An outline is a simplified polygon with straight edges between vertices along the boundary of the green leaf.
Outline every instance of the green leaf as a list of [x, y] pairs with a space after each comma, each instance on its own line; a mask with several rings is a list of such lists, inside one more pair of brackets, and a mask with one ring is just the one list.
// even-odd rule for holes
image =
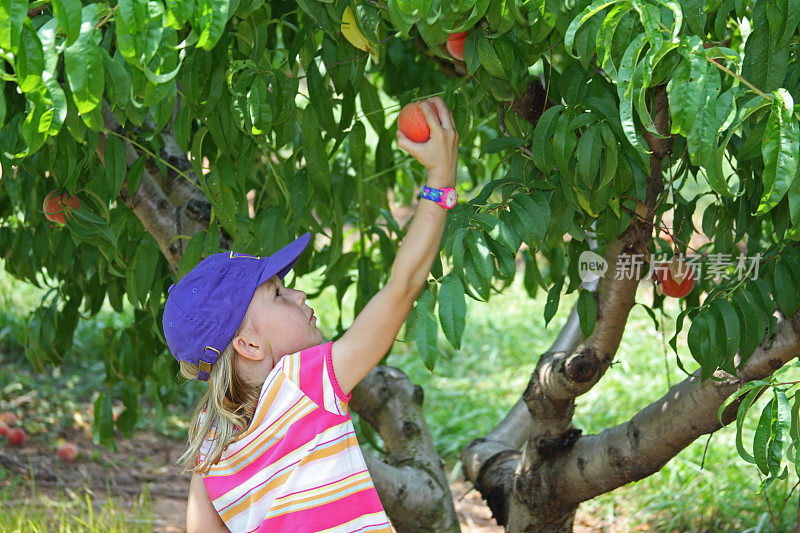
[[465, 290], [460, 277], [454, 273], [449, 273], [442, 281], [438, 296], [439, 318], [444, 334], [453, 347], [458, 350], [461, 346], [461, 342], [465, 326], [465, 319], [467, 310], [465, 296]]
[[773, 293], [782, 312], [792, 318], [800, 306], [800, 284], [797, 278], [799, 273], [794, 271], [792, 267], [788, 261], [781, 257], [777, 261], [774, 268], [773, 281]]
[[413, 336], [417, 349], [424, 364], [428, 370], [433, 371], [438, 358], [437, 331], [436, 319], [431, 308], [434, 300], [433, 295], [429, 290], [425, 290], [419, 298], [415, 307], [416, 317]]
[[376, 89], [369, 82], [365, 76], [362, 80], [359, 91], [359, 98], [363, 112], [375, 131], [379, 134], [385, 129], [385, 123], [384, 110], [382, 106]]
[[100, 105], [105, 86], [105, 72], [101, 50], [92, 40], [89, 33], [84, 33], [70, 46], [64, 52], [65, 71], [75, 103], [79, 114], [88, 113]]
[[516, 216], [523, 231], [520, 235], [527, 244], [532, 247], [544, 241], [550, 221], [551, 215], [551, 210], [549, 202], [542, 192], [535, 190], [528, 194], [517, 194], [513, 196], [510, 205], [512, 215]]
[[679, 2], [675, 0], [655, 0], [660, 4], [668, 8], [672, 12], [673, 18], [673, 25], [671, 37], [672, 41], [676, 41], [681, 30], [683, 21], [683, 16], [682, 9]]
[[633, 97], [635, 92], [632, 81], [634, 70], [638, 62], [638, 58], [647, 42], [646, 34], [639, 34], [628, 46], [623, 56], [619, 69], [617, 81], [617, 90], [620, 103], [619, 116], [625, 136], [633, 146], [643, 153], [648, 153], [647, 148], [642, 144], [636, 131], [633, 116]]
[[94, 403], [93, 440], [95, 444], [101, 444], [113, 451], [117, 449], [113, 436], [114, 425], [113, 414], [111, 403], [111, 399], [108, 393], [104, 392], [99, 394]]
[[762, 411], [754, 436], [753, 443], [753, 454], [756, 464], [763, 474], [769, 474], [769, 468], [767, 460], [767, 456], [772, 426], [772, 411], [775, 399], [771, 399], [766, 405]]
[[617, 78], [618, 74], [616, 66], [613, 62], [612, 51], [614, 40], [614, 36], [622, 19], [632, 8], [631, 4], [627, 2], [623, 2], [614, 6], [609, 12], [602, 23], [596, 37], [596, 50], [598, 61], [603, 69], [613, 78]]
[[711, 319], [711, 314], [702, 310], [692, 319], [687, 335], [687, 343], [692, 356], [704, 370], [711, 365], [710, 357], [711, 359], [710, 346], [711, 340], [709, 323]]
[[763, 390], [768, 384], [751, 388], [740, 405], [737, 411], [737, 425], [736, 446], [740, 456], [746, 461], [755, 464], [756, 461], [752, 454], [751, 456], [744, 447], [742, 435], [742, 430], [747, 412], [756, 399], [758, 398]]
[[52, 5], [54, 14], [60, 25], [66, 35], [66, 46], [72, 45], [78, 37], [81, 29], [81, 4], [80, 0], [52, 0]]
[[534, 130], [532, 146], [532, 151], [534, 164], [541, 170], [547, 173], [551, 172], [552, 168], [555, 163], [554, 157], [553, 146], [551, 141], [563, 106], [559, 104], [547, 109], [541, 116]]
[[719, 298], [712, 301], [712, 309], [718, 317], [717, 322], [722, 324], [723, 328], [719, 331], [717, 341], [724, 350], [724, 357], [723, 361], [719, 366], [730, 373], [736, 374], [733, 364], [733, 359], [740, 346], [740, 328], [739, 317], [735, 309], [731, 303], [726, 300]]
[[132, 437], [138, 417], [138, 399], [139, 395], [130, 384], [126, 382], [121, 382], [122, 394], [122, 401], [125, 408], [120, 414], [116, 421], [116, 426], [128, 440]]
[[589, 337], [593, 332], [597, 317], [597, 313], [598, 311], [594, 295], [591, 291], [581, 288], [577, 303], [577, 307], [582, 333], [585, 339]]
[[0, 2], [0, 21], [4, 21], [0, 26], [0, 48], [11, 52], [18, 56], [22, 29], [27, 16], [29, 2], [26, 0], [4, 0]]
[[702, 39], [696, 36], [691, 36], [682, 40], [678, 48], [679, 53], [684, 58], [678, 64], [667, 87], [672, 122], [671, 133], [688, 136], [695, 124], [698, 111], [708, 97], [705, 87], [707, 80], [709, 66], [705, 58]]
[[782, 86], [789, 64], [789, 44], [778, 47], [779, 34], [774, 36], [767, 19], [767, 6], [771, 2], [756, 2], [753, 8], [752, 26], [753, 30], [746, 40], [742, 65], [741, 75], [758, 88], [765, 92], [773, 91]]
[[555, 281], [549, 290], [545, 306], [544, 312], [545, 326], [547, 326], [557, 312], [560, 300], [561, 291], [567, 274], [563, 274]]
[[599, 171], [602, 145], [600, 126], [594, 125], [586, 129], [578, 142], [577, 153], [578, 170], [579, 174], [587, 188], [593, 189]]
[[[157, 2], [144, 2], [140, 0], [119, 0], [116, 20], [117, 44], [121, 54], [129, 64], [139, 67], [148, 66], [150, 62], [159, 52], [161, 40], [164, 33], [163, 18], [163, 6]], [[199, 4], [196, 13], [203, 12], [204, 16], [208, 14]], [[201, 30], [195, 26], [196, 33], [200, 34]]]
[[147, 297], [155, 279], [155, 275], [161, 253], [153, 237], [149, 234], [145, 234], [136, 248], [135, 255], [127, 275], [132, 278], [131, 283], [134, 290], [134, 295], [129, 295], [129, 299], [135, 297], [139, 306], [143, 307], [146, 305]]
[[319, 123], [319, 119], [313, 106], [309, 105], [303, 111], [301, 125], [303, 149], [310, 179], [314, 181], [322, 179], [327, 180], [330, 175], [330, 169], [324, 144], [322, 138]]
[[104, 163], [107, 181], [111, 194], [111, 198], [116, 198], [118, 195], [124, 182], [127, 170], [127, 160], [124, 146], [121, 140], [115, 136], [109, 135], [106, 140], [104, 151]]
[[468, 34], [464, 43], [463, 57], [465, 62], [466, 62], [468, 75], [472, 76], [482, 64], [478, 52], [478, 43], [483, 37], [480, 32], [473, 31]]
[[500, 152], [509, 149], [514, 149], [518, 148], [524, 144], [524, 140], [516, 137], [500, 137], [491, 140], [482, 146], [480, 156], [487, 154]]
[[706, 15], [704, 11], [706, 0], [680, 0], [682, 11], [686, 18], [688, 26], [692, 33], [698, 36], [704, 36], [705, 34]]
[[[115, 54], [119, 61], [109, 56], [105, 49], [101, 49], [101, 55], [105, 70], [106, 78], [105, 85], [107, 98], [121, 108], [127, 107], [130, 101], [131, 85], [131, 77], [123, 65], [125, 62], [120, 53]], [[182, 145], [182, 148], [189, 145], [187, 141], [187, 145]]]
[[494, 260], [490, 251], [482, 235], [477, 230], [468, 230], [466, 238], [466, 243], [470, 253], [470, 257], [473, 261], [482, 284], [489, 285], [494, 272]]
[[756, 388], [762, 388], [770, 385], [769, 381], [759, 380], [755, 380], [746, 383], [738, 390], [728, 397], [718, 409], [717, 418], [720, 424], [725, 424], [722, 419], [722, 415], [726, 408], [734, 402], [741, 396], [750, 392]]
[[22, 29], [22, 40], [16, 60], [15, 66], [18, 84], [20, 90], [26, 93], [32, 91], [41, 83], [44, 66], [44, 54], [42, 44], [38, 36], [33, 30], [29, 21], [26, 22]]
[[[553, 138], [547, 142], [552, 143], [555, 162], [561, 172], [565, 174], [571, 174], [570, 164], [573, 159], [574, 150], [577, 141], [575, 131], [571, 128], [572, 114], [567, 111], [559, 115], [556, 125]], [[541, 169], [549, 172], [551, 169]]]
[[502, 79], [508, 79], [508, 75], [504, 69], [501, 61], [492, 43], [492, 41], [485, 37], [481, 36], [478, 42], [478, 55], [481, 64], [486, 70], [490, 74], [495, 77]]
[[766, 325], [763, 315], [754, 301], [752, 295], [743, 290], [737, 292], [732, 299], [739, 318], [741, 336], [739, 350], [742, 365], [746, 362], [760, 344], [763, 338], [766, 327]]
[[[596, 0], [587, 6], [579, 16], [574, 18], [568, 27], [564, 35], [564, 45], [568, 54], [573, 57], [578, 57], [573, 54], [573, 48], [576, 32], [582, 25], [600, 11], [609, 6], [617, 3], [622, 0]], [[600, 33], [597, 34], [599, 39]]]
[[645, 34], [652, 48], [656, 48], [661, 40], [661, 30], [659, 26], [660, 20], [659, 8], [642, 0], [631, 0], [631, 3], [638, 14], [641, 22], [645, 30]]
[[142, 155], [129, 167], [127, 174], [127, 190], [130, 197], [134, 196], [138, 190], [141, 179], [143, 174], [146, 161], [146, 156]]
[[229, 0], [195, 0], [196, 6], [194, 10], [190, 21], [193, 30], [199, 36], [195, 46], [207, 50], [211, 50], [216, 45], [223, 33], [229, 17]]
[[767, 125], [762, 148], [764, 167], [762, 178], [764, 185], [764, 191], [755, 215], [760, 215], [766, 213], [778, 204], [787, 193], [798, 170], [798, 161], [800, 149], [800, 131], [797, 123], [793, 117], [794, 107], [792, 97], [784, 88], [774, 94], [775, 95]]

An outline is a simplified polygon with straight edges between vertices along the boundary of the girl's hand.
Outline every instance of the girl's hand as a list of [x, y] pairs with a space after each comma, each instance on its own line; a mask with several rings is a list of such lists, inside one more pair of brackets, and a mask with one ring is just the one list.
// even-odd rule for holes
[[[423, 143], [417, 143], [410, 140], [398, 129], [397, 134], [398, 147], [404, 150], [418, 160], [428, 171], [428, 185], [437, 188], [451, 187], [455, 185], [455, 177], [458, 154], [458, 133], [455, 127], [453, 117], [443, 100], [439, 96], [418, 102], [430, 129], [430, 139]], [[435, 112], [433, 106], [437, 107]]]

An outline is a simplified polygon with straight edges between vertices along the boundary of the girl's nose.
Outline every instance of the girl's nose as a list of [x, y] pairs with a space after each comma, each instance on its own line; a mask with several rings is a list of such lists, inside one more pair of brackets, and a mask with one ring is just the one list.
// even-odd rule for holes
[[303, 305], [303, 304], [306, 300], [307, 296], [305, 292], [295, 289], [291, 289], [297, 294], [295, 295], [299, 303], [298, 305]]

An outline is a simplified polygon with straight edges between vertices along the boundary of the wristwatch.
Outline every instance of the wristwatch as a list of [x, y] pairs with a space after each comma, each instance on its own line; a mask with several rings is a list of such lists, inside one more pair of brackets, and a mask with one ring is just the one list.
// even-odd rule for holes
[[420, 197], [423, 198], [428, 199], [433, 201], [445, 209], [448, 210], [452, 208], [456, 205], [457, 197], [457, 192], [453, 187], [449, 187], [441, 189], [435, 189], [424, 185]]

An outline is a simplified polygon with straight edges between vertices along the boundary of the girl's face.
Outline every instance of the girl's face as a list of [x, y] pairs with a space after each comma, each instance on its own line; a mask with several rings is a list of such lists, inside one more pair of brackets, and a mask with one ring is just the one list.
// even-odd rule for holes
[[306, 294], [302, 291], [285, 287], [277, 276], [273, 277], [258, 287], [250, 304], [251, 325], [257, 338], [268, 358], [271, 356], [274, 365], [285, 355], [290, 354], [318, 345], [324, 341], [321, 331], [317, 327], [313, 309], [306, 305]]

